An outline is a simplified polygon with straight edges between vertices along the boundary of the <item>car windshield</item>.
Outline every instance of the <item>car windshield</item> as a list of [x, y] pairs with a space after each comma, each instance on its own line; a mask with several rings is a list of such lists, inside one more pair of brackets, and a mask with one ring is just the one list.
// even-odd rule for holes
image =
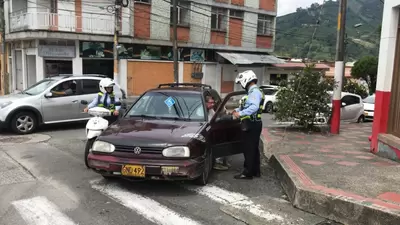
[[126, 117], [142, 117], [160, 119], [192, 120], [201, 121], [205, 121], [205, 110], [202, 99], [200, 93], [164, 92], [147, 92], [135, 103], [126, 115]]
[[22, 92], [24, 94], [33, 95], [37, 95], [44, 92], [44, 91], [55, 83], [57, 82], [57, 80], [51, 79], [45, 79], [33, 85]]
[[370, 95], [372, 96], [369, 96], [362, 101], [365, 103], [374, 104], [375, 100], [375, 95]]
[[279, 90], [275, 89], [263, 89], [264, 94], [267, 95], [273, 95]]

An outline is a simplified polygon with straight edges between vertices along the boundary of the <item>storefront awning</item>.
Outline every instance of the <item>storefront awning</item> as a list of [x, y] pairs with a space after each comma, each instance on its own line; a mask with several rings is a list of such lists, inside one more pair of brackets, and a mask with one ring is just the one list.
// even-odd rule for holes
[[274, 56], [270, 55], [249, 54], [241, 53], [229, 53], [217, 52], [220, 56], [224, 58], [230, 62], [235, 65], [240, 65], [261, 64], [281, 64], [285, 63], [285, 61]]

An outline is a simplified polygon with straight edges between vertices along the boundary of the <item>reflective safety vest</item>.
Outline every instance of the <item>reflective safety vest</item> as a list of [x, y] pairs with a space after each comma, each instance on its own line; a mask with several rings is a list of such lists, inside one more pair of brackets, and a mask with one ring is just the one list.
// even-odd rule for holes
[[[109, 104], [106, 108], [103, 102], [101, 102], [101, 99], [104, 94], [101, 92], [99, 92], [98, 95], [98, 99], [97, 103], [98, 102], [97, 106], [99, 107], [103, 107], [108, 109], [112, 112], [116, 111], [115, 110], [115, 97], [114, 93], [109, 94], [110, 100], [111, 100], [110, 105]], [[103, 100], [106, 101], [108, 100]]]
[[245, 96], [241, 99], [240, 110], [243, 110], [246, 102], [248, 98], [248, 95]]
[[[260, 88], [257, 87], [257, 88], [261, 93], [262, 94], [262, 98], [260, 102], [259, 108], [257, 112], [251, 115], [242, 116], [240, 119], [242, 121], [248, 119], [252, 121], [259, 121], [261, 120], [261, 116], [263, 111], [263, 104], [265, 100], [265, 96], [263, 92]], [[242, 105], [239, 107], [244, 107], [244, 105], [248, 98], [248, 95], [250, 95], [256, 88], [253, 88], [243, 100], [242, 101]]]

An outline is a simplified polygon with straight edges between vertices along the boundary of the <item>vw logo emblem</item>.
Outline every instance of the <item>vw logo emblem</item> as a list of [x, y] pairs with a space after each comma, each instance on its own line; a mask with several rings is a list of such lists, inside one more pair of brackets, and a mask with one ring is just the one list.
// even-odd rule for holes
[[141, 148], [139, 147], [135, 147], [134, 150], [133, 150], [135, 154], [140, 154], [141, 152]]

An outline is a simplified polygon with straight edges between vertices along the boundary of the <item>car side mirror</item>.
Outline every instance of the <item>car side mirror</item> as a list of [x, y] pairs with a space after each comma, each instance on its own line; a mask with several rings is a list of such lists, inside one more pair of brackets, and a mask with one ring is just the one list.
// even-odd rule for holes
[[81, 103], [83, 105], [88, 105], [88, 101], [84, 100], [81, 100], [80, 104]]
[[46, 99], [47, 98], [50, 98], [54, 95], [50, 92], [49, 92], [45, 94]]

